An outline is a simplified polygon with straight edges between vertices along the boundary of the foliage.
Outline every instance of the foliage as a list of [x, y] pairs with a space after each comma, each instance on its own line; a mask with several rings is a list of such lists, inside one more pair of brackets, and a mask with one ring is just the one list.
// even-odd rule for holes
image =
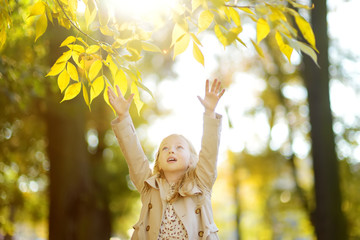
[[[140, 72], [136, 64], [143, 58], [145, 52], [149, 52], [166, 54], [168, 50], [162, 50], [153, 42], [152, 35], [159, 26], [152, 26], [151, 30], [131, 18], [125, 19], [114, 12], [110, 1], [82, 0], [86, 10], [82, 17], [79, 13], [79, 3], [75, 0], [62, 0], [44, 1], [40, 0], [31, 7], [29, 17], [36, 17], [35, 32], [35, 42], [46, 32], [48, 24], [56, 22], [67, 29], [76, 28], [76, 34], [68, 36], [60, 46], [67, 48], [53, 65], [47, 76], [57, 76], [58, 86], [64, 96], [62, 101], [71, 100], [82, 92], [85, 103], [90, 107], [93, 100], [98, 97], [101, 93], [108, 104], [107, 91], [103, 91], [106, 87], [119, 85], [123, 94], [130, 92], [135, 94], [134, 101], [139, 114], [143, 105], [138, 88], [140, 88], [152, 95], [149, 89], [143, 84]], [[204, 66], [205, 60], [201, 48], [200, 33], [206, 30], [213, 32], [224, 47], [239, 43], [247, 47], [239, 36], [243, 29], [242, 24], [242, 18], [250, 18], [256, 25], [256, 40], [251, 40], [252, 44], [260, 56], [264, 55], [260, 42], [267, 37], [276, 39], [277, 46], [289, 61], [293, 50], [301, 51], [317, 61], [315, 38], [311, 26], [295, 9], [312, 9], [293, 0], [281, 1], [244, 1], [247, 5], [239, 5], [235, 2], [224, 0], [184, 0], [178, 2], [167, 17], [173, 22], [171, 33], [172, 39], [169, 47], [173, 49], [173, 59], [184, 51], [192, 44], [194, 58]], [[5, 43], [5, 22], [10, 22], [6, 8], [1, 8], [1, 15], [5, 20], [1, 26], [1, 43]], [[293, 24], [293, 18], [305, 41], [298, 41], [300, 35]]]

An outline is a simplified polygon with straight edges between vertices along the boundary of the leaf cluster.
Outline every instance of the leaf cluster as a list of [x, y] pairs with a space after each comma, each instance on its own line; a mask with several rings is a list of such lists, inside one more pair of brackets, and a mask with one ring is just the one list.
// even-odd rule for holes
[[[85, 35], [85, 40], [78, 36], [68, 36], [60, 46], [68, 48], [59, 59], [55, 62], [47, 76], [57, 76], [59, 89], [64, 93], [63, 101], [72, 99], [82, 92], [85, 103], [90, 107], [93, 100], [103, 92], [104, 100], [109, 104], [105, 88], [119, 85], [123, 94], [134, 93], [134, 101], [139, 114], [144, 102], [140, 98], [139, 87], [152, 95], [142, 82], [141, 73], [135, 64], [143, 58], [144, 52], [163, 53], [167, 52], [160, 49], [151, 38], [152, 34], [155, 29], [147, 30], [139, 23], [131, 19], [124, 19], [114, 13], [109, 5], [109, 1], [91, 0], [83, 0], [85, 11], [82, 17], [78, 14], [78, 2], [74, 0], [55, 0], [47, 2], [40, 0], [31, 7], [29, 18], [37, 15], [35, 41], [45, 33], [48, 22], [53, 23], [56, 19], [58, 24], [68, 29], [72, 27], [80, 34]], [[212, 31], [223, 46], [239, 43], [246, 47], [245, 43], [240, 37], [243, 27], [242, 22], [244, 18], [248, 18], [256, 24], [256, 40], [251, 39], [251, 43], [260, 56], [264, 56], [260, 43], [263, 39], [270, 37], [276, 40], [277, 46], [289, 61], [294, 49], [309, 55], [316, 63], [317, 59], [314, 33], [310, 25], [295, 9], [304, 9], [311, 10], [312, 7], [300, 4], [293, 0], [281, 1], [251, 1], [248, 6], [240, 6], [235, 2], [224, 0], [185, 0], [177, 2], [169, 17], [173, 23], [170, 46], [173, 50], [173, 59], [187, 49], [191, 43], [194, 57], [200, 64], [205, 65], [205, 59], [201, 50], [202, 44], [198, 36], [204, 31]], [[299, 40], [299, 34], [291, 20], [295, 18], [295, 23], [306, 43]], [[99, 35], [101, 39], [107, 39], [107, 42], [96, 39], [93, 35]], [[85, 22], [82, 27], [81, 18]]]

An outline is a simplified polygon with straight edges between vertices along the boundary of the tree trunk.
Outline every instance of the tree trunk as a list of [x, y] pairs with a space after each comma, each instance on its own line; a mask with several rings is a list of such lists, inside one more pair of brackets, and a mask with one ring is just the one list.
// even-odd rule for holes
[[341, 209], [341, 194], [339, 181], [338, 160], [336, 155], [334, 137], [332, 126], [332, 116], [329, 97], [329, 74], [328, 70], [329, 66], [328, 51], [327, 18], [327, 13], [326, 0], [314, 1], [315, 7], [312, 11], [311, 20], [317, 41], [318, 50], [320, 51], [318, 62], [321, 68], [318, 68], [308, 56], [304, 56], [304, 66], [303, 73], [308, 93], [308, 97], [310, 116], [312, 144], [312, 151], [315, 187], [316, 207], [313, 217], [315, 225], [315, 229], [318, 240], [342, 240], [347, 239], [346, 225], [344, 216]]
[[[110, 216], [107, 204], [105, 204], [101, 195], [97, 193], [96, 183], [93, 177], [91, 160], [87, 149], [87, 145], [85, 137], [86, 129], [86, 107], [81, 100], [82, 94], [80, 93], [78, 97], [70, 102], [59, 103], [61, 98], [58, 94], [54, 94], [49, 89], [46, 104], [46, 111], [44, 115], [47, 127], [48, 146], [47, 149], [50, 162], [50, 187], [49, 194], [50, 198], [49, 219], [49, 240], [93, 240], [110, 239], [111, 231], [111, 227]], [[60, 55], [58, 51], [60, 44], [65, 38], [62, 28], [54, 27], [48, 33], [50, 36], [49, 64], [53, 64]], [[56, 81], [56, 79], [49, 79], [49, 81]]]

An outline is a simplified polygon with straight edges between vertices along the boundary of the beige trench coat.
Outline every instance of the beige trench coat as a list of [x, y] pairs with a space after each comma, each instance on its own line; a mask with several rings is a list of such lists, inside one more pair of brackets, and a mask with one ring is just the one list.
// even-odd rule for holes
[[[135, 229], [131, 239], [150, 240], [157, 240], [162, 219], [166, 206], [166, 196], [168, 185], [165, 180], [152, 175], [148, 160], [144, 153], [136, 134], [131, 118], [127, 117], [120, 122], [118, 118], [112, 121], [112, 127], [114, 131], [129, 168], [130, 178], [141, 195], [142, 207], [139, 220], [133, 227]], [[199, 239], [219, 239], [217, 234], [218, 229], [214, 223], [211, 202], [211, 190], [215, 181], [217, 174], [216, 168], [221, 128], [221, 115], [216, 115], [216, 118], [212, 118], [204, 114], [203, 134], [201, 148], [199, 155], [199, 161], [196, 167], [196, 173], [198, 179], [207, 190], [202, 191], [195, 185], [191, 192], [190, 196], [182, 196], [176, 199], [172, 204], [177, 215], [181, 220], [187, 231], [190, 240]], [[203, 200], [200, 205], [198, 199], [201, 194], [205, 194]]]

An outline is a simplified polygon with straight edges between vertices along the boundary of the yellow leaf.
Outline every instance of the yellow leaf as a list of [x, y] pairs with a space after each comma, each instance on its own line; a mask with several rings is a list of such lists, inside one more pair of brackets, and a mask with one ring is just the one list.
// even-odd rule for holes
[[79, 53], [85, 53], [85, 48], [83, 46], [75, 44], [71, 44], [67, 45], [68, 48]]
[[92, 80], [97, 76], [102, 67], [102, 63], [101, 60], [95, 60], [97, 61], [93, 62], [90, 68], [89, 73], [89, 79]]
[[69, 60], [72, 54], [72, 51], [70, 50], [65, 52], [62, 54], [63, 55], [59, 57], [56, 62], [57, 63], [65, 62]]
[[89, 99], [89, 95], [87, 90], [84, 84], [82, 88], [83, 92], [83, 97], [86, 104], [89, 108], [91, 112], [91, 109]]
[[295, 20], [301, 32], [304, 37], [313, 48], [316, 49], [316, 45], [315, 38], [311, 25], [301, 16], [299, 15], [295, 15]]
[[299, 42], [298, 43], [300, 50], [306, 54], [311, 57], [315, 64], [319, 67], [317, 60], [317, 55], [315, 51], [310, 47], [303, 43]]
[[114, 34], [112, 30], [106, 25], [102, 26], [104, 25], [100, 26], [100, 30], [103, 35], [109, 36], [113, 36]]
[[86, 53], [89, 54], [93, 54], [97, 52], [100, 48], [98, 45], [91, 45], [90, 47], [86, 49]]
[[36, 24], [36, 28], [35, 33], [36, 31], [36, 36], [35, 40], [36, 42], [38, 38], [44, 34], [47, 28], [47, 18], [45, 13], [43, 13], [38, 20]]
[[254, 15], [256, 14], [249, 9], [251, 8], [245, 7], [236, 7], [239, 9], [249, 14]]
[[73, 61], [74, 59], [75, 64], [81, 68], [83, 68], [80, 63], [79, 60], [80, 54], [78, 52], [72, 51], [72, 54], [71, 54]]
[[110, 19], [108, 10], [107, 5], [107, 4], [102, 1], [99, 1], [98, 4], [98, 9], [99, 21], [101, 26], [106, 26], [108, 24], [109, 20]]
[[193, 46], [193, 55], [196, 60], [204, 66], [204, 57], [201, 51], [197, 45], [196, 45], [194, 41]]
[[84, 46], [88, 48], [89, 46], [86, 41], [85, 41], [80, 37], [75, 38], [82, 43], [84, 44]]
[[116, 113], [114, 109], [112, 107], [109, 101], [109, 98], [107, 88], [110, 87], [114, 90], [111, 86], [107, 78], [105, 77], [107, 76], [104, 76], [105, 80], [105, 91], [103, 93], [103, 97], [105, 102], [107, 103], [114, 113], [116, 116]]
[[192, 38], [198, 45], [202, 46], [201, 42], [199, 40], [194, 33], [190, 33], [190, 34]]
[[106, 60], [107, 64], [108, 62], [108, 67], [110, 70], [112, 78], [115, 79], [118, 68], [116, 64], [114, 62], [111, 54], [108, 54]]
[[45, 11], [45, 6], [43, 2], [42, 1], [38, 1], [38, 2], [34, 4], [31, 8], [30, 13], [28, 17], [39, 15], [42, 15]]
[[58, 77], [58, 86], [61, 91], [61, 93], [65, 90], [68, 85], [70, 81], [70, 77], [66, 70], [65, 70], [61, 72]]
[[262, 49], [257, 45], [259, 44], [256, 44], [252, 39], [251, 41], [257, 52], [262, 58], [264, 58], [264, 54]]
[[135, 94], [134, 95], [134, 98], [133, 98], [135, 105], [136, 106], [138, 115], [140, 116], [140, 112], [143, 106], [143, 102], [141, 101], [140, 96], [138, 89], [138, 88], [135, 82], [132, 82], [131, 87], [131, 93]]
[[100, 76], [94, 80], [91, 85], [90, 96], [90, 103], [103, 91], [104, 87], [104, 80], [103, 76]]
[[256, 30], [257, 32], [257, 43], [259, 43], [265, 38], [266, 38], [270, 31], [270, 28], [267, 22], [267, 21], [262, 18], [260, 18], [257, 22]]
[[70, 100], [77, 96], [80, 93], [81, 89], [81, 83], [79, 82], [72, 84], [66, 89], [64, 98], [63, 98], [61, 102], [68, 100]]
[[227, 41], [226, 34], [225, 34], [222, 32], [227, 30], [225, 28], [218, 24], [216, 24], [214, 28], [214, 30], [215, 34], [220, 42], [221, 43], [222, 43], [224, 47], [228, 45]]
[[114, 82], [114, 86], [118, 85], [120, 89], [122, 94], [124, 95], [126, 94], [128, 85], [126, 75], [122, 69], [119, 69], [117, 73], [116, 74], [115, 80]]
[[151, 52], [162, 52], [160, 48], [157, 46], [151, 43], [147, 42], [143, 42], [141, 43], [142, 45], [143, 50]]
[[57, 75], [65, 68], [66, 62], [59, 62], [61, 63], [56, 63], [52, 66], [50, 72], [45, 76], [55, 76]]
[[291, 0], [287, 0], [290, 4], [296, 8], [303, 8], [309, 10], [311, 10], [314, 6], [314, 5], [313, 3], [311, 7], [308, 7], [310, 6], [300, 4], [295, 1]]
[[97, 12], [97, 11], [93, 9], [91, 10], [88, 6], [88, 4], [85, 10], [85, 15], [86, 27], [89, 28], [89, 26], [95, 19]]
[[202, 5], [203, 0], [193, 0], [191, 1], [192, 3], [192, 12], [193, 12], [201, 5]]
[[78, 74], [76, 67], [70, 62], [68, 62], [67, 65], [67, 71], [71, 78], [72, 79], [76, 81], [79, 81]]
[[229, 8], [230, 17], [238, 27], [239, 25], [240, 27], [241, 23], [240, 16], [238, 12], [233, 8]]
[[289, 62], [291, 62], [290, 60], [293, 49], [292, 47], [291, 47], [283, 41], [283, 39], [280, 33], [278, 32], [276, 32], [275, 36], [276, 40], [281, 52], [287, 57]]
[[173, 58], [174, 60], [176, 56], [180, 54], [186, 50], [189, 44], [190, 40], [190, 35], [188, 34], [186, 34], [176, 42], [174, 46], [174, 54]]
[[[242, 31], [242, 27], [240, 25], [239, 27], [231, 28], [226, 35], [226, 41], [227, 45], [229, 45], [235, 41], [235, 39], [237, 39], [238, 34]], [[242, 42], [241, 39], [240, 42]]]
[[186, 35], [188, 31], [187, 26], [187, 24], [179, 25], [181, 24], [176, 23], [173, 30], [172, 35], [172, 40], [171, 47], [177, 42], [180, 37], [184, 36], [185, 33]]
[[209, 27], [212, 22], [214, 18], [214, 14], [210, 11], [209, 10], [205, 10], [200, 13], [198, 20], [198, 28], [199, 26], [198, 32], [204, 31], [205, 30]]
[[73, 36], [70, 36], [68, 37], [61, 43], [60, 47], [62, 47], [70, 44], [75, 42], [76, 40], [77, 39]]
[[287, 22], [287, 18], [286, 17], [283, 13], [283, 10], [280, 8], [283, 8], [283, 6], [273, 7], [275, 6], [269, 6], [269, 8], [270, 8], [272, 12], [269, 17], [272, 22], [278, 21], [283, 20], [281, 21]]

